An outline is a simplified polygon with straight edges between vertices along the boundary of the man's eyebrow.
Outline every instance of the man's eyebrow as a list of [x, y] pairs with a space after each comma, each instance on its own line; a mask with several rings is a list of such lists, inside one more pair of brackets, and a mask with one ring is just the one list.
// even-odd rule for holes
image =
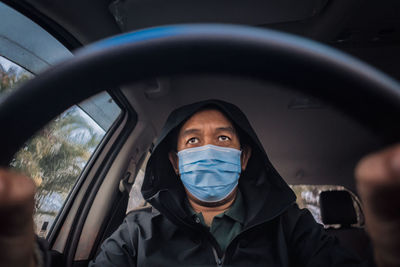
[[219, 127], [215, 130], [220, 131], [226, 131], [230, 132], [234, 134], [236, 134], [236, 130], [232, 127], [230, 126], [226, 126], [228, 127]]
[[191, 128], [184, 130], [181, 134], [182, 137], [184, 137], [191, 134], [199, 133], [202, 131], [199, 129], [194, 128]]

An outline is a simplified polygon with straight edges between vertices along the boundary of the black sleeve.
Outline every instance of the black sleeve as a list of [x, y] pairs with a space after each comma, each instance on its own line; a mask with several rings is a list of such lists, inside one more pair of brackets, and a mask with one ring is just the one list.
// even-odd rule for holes
[[[102, 244], [100, 253], [98, 255], [95, 260], [89, 263], [89, 267], [95, 267], [102, 266], [100, 267], [115, 266], [136, 266], [136, 252], [134, 242], [136, 225], [131, 221], [128, 222], [126, 218], [119, 228], [107, 239]], [[57, 266], [61, 265], [61, 254], [56, 256], [51, 254], [54, 252], [49, 250], [47, 240], [36, 236], [35, 252], [36, 262], [38, 266], [43, 267]], [[57, 251], [53, 253], [59, 254]]]
[[50, 259], [50, 254], [48, 246], [47, 240], [39, 237], [35, 235], [35, 241], [36, 243], [34, 248], [35, 252], [34, 250], [36, 260], [36, 264], [40, 267], [48, 267], [52, 266], [52, 263]]
[[89, 263], [89, 267], [97, 267], [120, 266], [136, 266], [136, 256], [137, 254], [135, 246], [134, 241], [136, 234], [135, 232], [136, 226], [132, 221], [125, 219], [119, 228], [107, 239], [103, 243], [101, 247], [101, 251], [93, 261]]
[[284, 221], [282, 223], [284, 226], [290, 251], [291, 258], [294, 262], [293, 266], [305, 266], [309, 267], [324, 266], [374, 266], [373, 260], [362, 260], [354, 253], [340, 246], [337, 238], [326, 233], [322, 225], [318, 224], [314, 219], [310, 212], [306, 209], [299, 209], [297, 205], [293, 205], [282, 217]]

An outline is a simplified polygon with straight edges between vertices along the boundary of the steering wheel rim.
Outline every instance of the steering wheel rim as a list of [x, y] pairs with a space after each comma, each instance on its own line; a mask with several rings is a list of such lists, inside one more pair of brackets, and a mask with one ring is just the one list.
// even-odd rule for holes
[[11, 93], [0, 102], [0, 124], [2, 128], [0, 143], [0, 165], [7, 166], [15, 153], [26, 140], [53, 118], [71, 106], [99, 92], [128, 83], [156, 76], [180, 74], [208, 73], [229, 74], [264, 79], [282, 84], [324, 100], [351, 116], [382, 137], [383, 142], [391, 143], [397, 140], [400, 132], [400, 124], [396, 121], [400, 114], [400, 87], [399, 83], [381, 72], [354, 58], [324, 45], [299, 37], [275, 31], [244, 26], [209, 24], [188, 24], [157, 27], [124, 34], [101, 41], [77, 51], [75, 57], [56, 66], [41, 74]]

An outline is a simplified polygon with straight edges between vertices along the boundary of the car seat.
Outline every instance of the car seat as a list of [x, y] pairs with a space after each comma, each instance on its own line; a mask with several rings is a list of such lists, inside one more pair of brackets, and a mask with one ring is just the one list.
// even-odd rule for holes
[[353, 202], [353, 198], [349, 192], [344, 190], [335, 190], [331, 191], [321, 191], [319, 200], [321, 212], [321, 219], [325, 226], [328, 226], [326, 230], [328, 234], [336, 236], [343, 247], [356, 253], [362, 259], [367, 259], [371, 258], [372, 252], [370, 239], [362, 226], [355, 226], [358, 222], [357, 214], [356, 213]]

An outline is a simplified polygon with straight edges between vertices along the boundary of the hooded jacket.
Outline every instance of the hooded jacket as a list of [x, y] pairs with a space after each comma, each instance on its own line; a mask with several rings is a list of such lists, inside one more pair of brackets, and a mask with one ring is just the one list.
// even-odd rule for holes
[[[363, 266], [356, 257], [339, 246], [336, 239], [326, 234], [322, 226], [317, 224], [308, 210], [300, 210], [295, 203], [296, 196], [271, 164], [264, 149], [246, 117], [241, 110], [232, 104], [217, 100], [208, 100], [181, 107], [170, 114], [147, 164], [142, 190], [143, 197], [152, 206], [129, 213], [123, 223], [103, 244], [100, 253], [90, 266], [261, 266]], [[242, 231], [230, 242], [225, 251], [221, 250], [215, 239], [204, 226], [196, 222], [185, 204], [186, 196], [182, 183], [175, 173], [168, 158], [168, 152], [173, 149], [174, 139], [181, 125], [198, 111], [209, 107], [216, 108], [226, 115], [239, 133], [240, 141], [252, 147], [252, 153], [246, 169], [240, 176], [239, 185], [246, 211], [246, 218]]]

